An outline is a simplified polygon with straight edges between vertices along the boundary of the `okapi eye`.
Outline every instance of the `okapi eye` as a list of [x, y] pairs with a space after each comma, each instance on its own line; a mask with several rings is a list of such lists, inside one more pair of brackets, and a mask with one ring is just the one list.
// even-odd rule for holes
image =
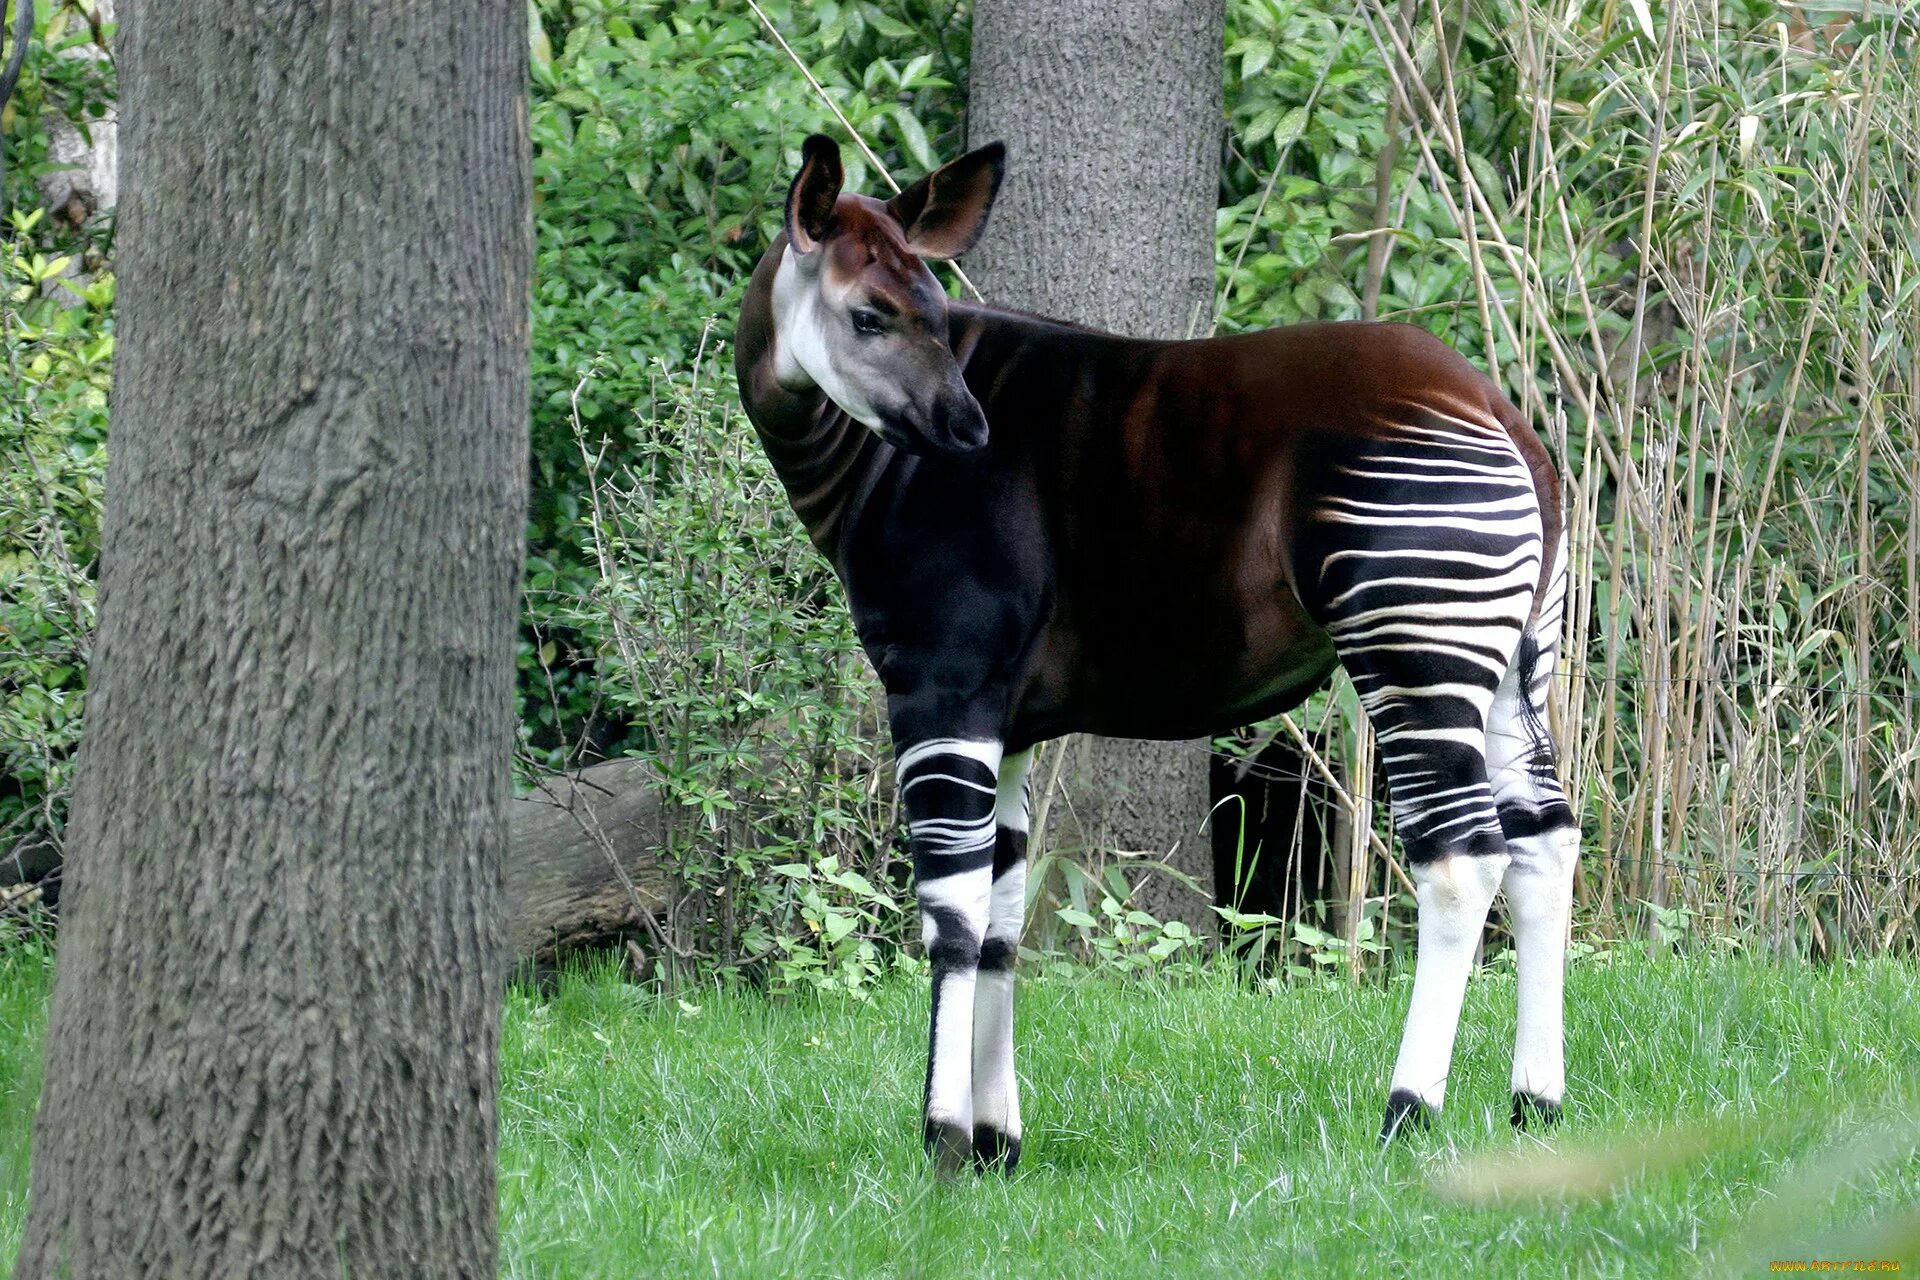
[[876, 335], [884, 332], [884, 325], [879, 315], [868, 309], [855, 309], [850, 312], [851, 321], [856, 332], [866, 335]]

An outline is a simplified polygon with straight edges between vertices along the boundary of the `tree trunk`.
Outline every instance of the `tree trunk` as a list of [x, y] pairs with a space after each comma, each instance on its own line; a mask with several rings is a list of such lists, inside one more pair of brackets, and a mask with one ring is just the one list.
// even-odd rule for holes
[[[999, 138], [1008, 144], [1008, 171], [992, 221], [967, 265], [990, 301], [1137, 336], [1181, 337], [1204, 332], [1210, 317], [1222, 122], [1223, 0], [976, 0], [968, 129], [972, 146]], [[1170, 876], [1150, 877], [1135, 903], [1156, 916], [1210, 928], [1213, 869], [1205, 823], [1209, 796], [1207, 744], [1089, 739], [1080, 749], [1069, 812], [1084, 837], [1107, 849], [1161, 855], [1204, 890], [1198, 895]]]
[[96, 648], [68, 847], [71, 860], [19, 1276], [490, 1276], [495, 1270], [495, 1100], [503, 954], [500, 863], [510, 782], [514, 616], [525, 507], [530, 236], [525, 9], [434, 0], [396, 6], [357, 0], [279, 7], [215, 0], [129, 6], [119, 37], [125, 163], [120, 211], [119, 344]]
[[[43, 119], [50, 139], [50, 159], [59, 167], [50, 169], [36, 180], [43, 204], [57, 217], [77, 228], [116, 206], [118, 199], [117, 107], [110, 103], [104, 116], [87, 121], [85, 132], [62, 112], [50, 108]], [[101, 63], [110, 53], [98, 34], [94, 40], [73, 45], [58, 56], [69, 60]], [[116, 21], [115, 0], [94, 0], [90, 23], [97, 34]], [[68, 15], [61, 37], [72, 37], [76, 20]]]

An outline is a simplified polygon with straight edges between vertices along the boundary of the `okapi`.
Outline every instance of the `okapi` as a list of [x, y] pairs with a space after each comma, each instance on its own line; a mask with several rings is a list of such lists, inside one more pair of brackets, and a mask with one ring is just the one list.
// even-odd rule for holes
[[960, 256], [979, 238], [1005, 171], [1000, 143], [974, 150], [885, 201], [843, 192], [838, 146], [808, 137], [778, 235], [757, 266], [743, 300], [734, 353], [743, 404], [809, 535], [843, 581], [856, 629], [885, 689], [933, 988], [923, 1136], [940, 1169], [1016, 1164], [1022, 1128], [1014, 1068], [1013, 969], [1025, 903], [1028, 771], [1034, 744], [1067, 733], [1182, 740], [1222, 732], [1295, 706], [1344, 664], [1374, 727], [1419, 905], [1416, 974], [1381, 1135], [1430, 1123], [1440, 1110], [1468, 973], [1492, 898], [1503, 885], [1518, 962], [1518, 1019], [1512, 1082], [1513, 1123], [1554, 1120], [1563, 1097], [1562, 972], [1578, 832], [1558, 780], [1544, 713], [1561, 623], [1566, 566], [1558, 481], [1537, 434], [1493, 382], [1434, 336], [1406, 324], [1316, 323], [1196, 341], [1140, 340], [947, 298], [925, 261]]

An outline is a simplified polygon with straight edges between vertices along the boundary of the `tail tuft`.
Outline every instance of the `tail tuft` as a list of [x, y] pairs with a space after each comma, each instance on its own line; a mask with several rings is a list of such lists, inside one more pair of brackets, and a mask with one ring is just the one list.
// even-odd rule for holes
[[1514, 661], [1514, 668], [1521, 719], [1535, 748], [1550, 753], [1553, 749], [1550, 734], [1539, 707], [1534, 704], [1533, 691], [1536, 670], [1541, 654], [1540, 645], [1530, 625], [1521, 635]]

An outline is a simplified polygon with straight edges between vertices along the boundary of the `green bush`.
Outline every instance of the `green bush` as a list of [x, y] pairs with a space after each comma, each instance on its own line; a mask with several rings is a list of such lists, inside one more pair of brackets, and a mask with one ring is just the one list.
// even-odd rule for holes
[[663, 782], [669, 819], [662, 859], [671, 883], [660, 935], [662, 957], [744, 972], [777, 988], [804, 984], [859, 990], [890, 965], [902, 963], [904, 863], [895, 855], [897, 821], [891, 788], [879, 785], [885, 741], [879, 692], [854, 635], [838, 582], [787, 510], [784, 493], [740, 409], [730, 380], [704, 361], [678, 373], [658, 368], [648, 395], [618, 436], [597, 435], [576, 417], [573, 470], [564, 477], [579, 496], [596, 575], [589, 592], [558, 605], [555, 618], [589, 643], [605, 695], [637, 728], [641, 749]]
[[[731, 337], [732, 317], [751, 268], [779, 228], [782, 202], [805, 133], [839, 126], [746, 7], [713, 0], [537, 0], [531, 109], [536, 215], [530, 558], [520, 664], [525, 755], [537, 767], [557, 767], [585, 753], [617, 754], [630, 745], [647, 746], [621, 708], [602, 697], [592, 647], [564, 619], [595, 578], [585, 533], [572, 418], [612, 443], [611, 462], [625, 463], [635, 408], [649, 403], [658, 369], [678, 370]], [[915, 176], [959, 144], [960, 95], [952, 80], [965, 30], [949, 5], [912, 2], [888, 5], [767, 3], [763, 6], [893, 172]], [[877, 190], [882, 180], [849, 150], [848, 187]]]
[[106, 401], [112, 350], [111, 275], [85, 284], [77, 307], [67, 283], [58, 280], [70, 260], [27, 248], [45, 215], [37, 210], [12, 215], [11, 236], [0, 245], [0, 371], [15, 390], [0, 406], [0, 627], [0, 857], [15, 841], [34, 835], [58, 839], [72, 754], [78, 742], [94, 602], [92, 568], [98, 553], [107, 418]]
[[9, 390], [0, 400], [0, 859], [23, 840], [59, 842], [73, 752], [78, 742], [94, 603], [92, 572], [98, 550], [113, 331], [113, 277], [102, 267], [112, 234], [109, 220], [78, 231], [38, 210], [36, 181], [51, 169], [49, 124], [58, 116], [85, 130], [113, 101], [112, 63], [58, 55], [100, 38], [75, 10], [40, 8], [21, 79], [0, 115], [5, 181], [0, 207], [10, 211], [0, 223], [0, 379]]

